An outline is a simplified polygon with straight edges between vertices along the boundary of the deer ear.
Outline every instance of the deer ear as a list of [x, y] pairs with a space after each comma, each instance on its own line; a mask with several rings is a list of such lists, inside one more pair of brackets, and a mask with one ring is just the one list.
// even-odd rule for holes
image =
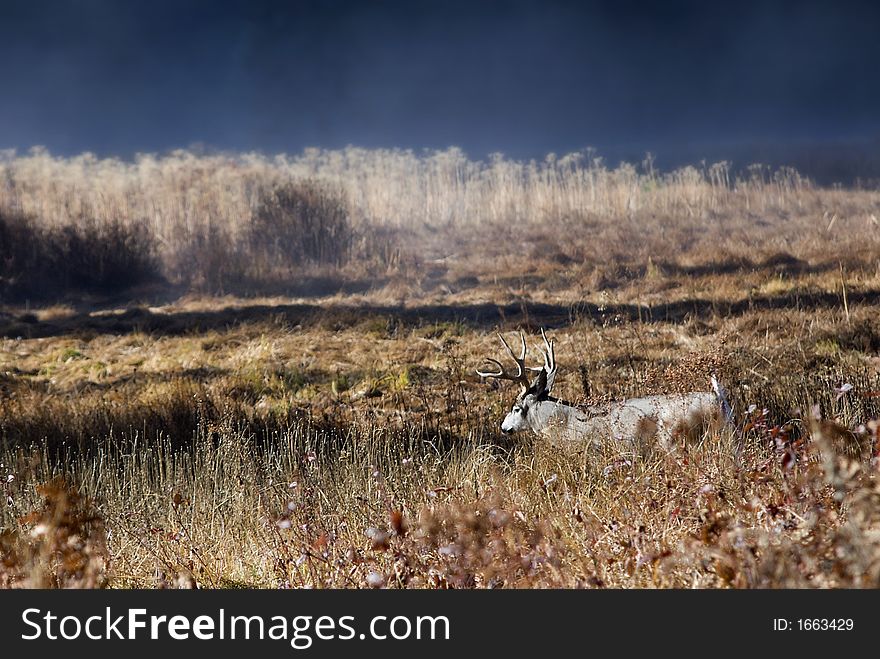
[[547, 374], [546, 370], [542, 368], [531, 384], [529, 392], [535, 396], [539, 396], [545, 393], [549, 393], [549, 389], [547, 379]]

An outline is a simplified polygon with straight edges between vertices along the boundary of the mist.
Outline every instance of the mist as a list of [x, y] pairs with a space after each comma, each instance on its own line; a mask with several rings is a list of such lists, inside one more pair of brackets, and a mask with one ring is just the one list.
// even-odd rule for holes
[[713, 4], [698, 2], [381, 2], [128, 2], [89, 1], [57, 2], [13, 0], [0, 5], [0, 148], [24, 151], [38, 144], [61, 156], [84, 152], [127, 158], [139, 152], [163, 152], [178, 148], [296, 153], [307, 147], [340, 148], [346, 146], [435, 149], [458, 146], [477, 159], [496, 152], [523, 159], [593, 147], [610, 160], [641, 158], [650, 150], [662, 167], [705, 158], [801, 165], [828, 178], [879, 177], [880, 89], [874, 84], [880, 56], [880, 6], [854, 2], [777, 2]]

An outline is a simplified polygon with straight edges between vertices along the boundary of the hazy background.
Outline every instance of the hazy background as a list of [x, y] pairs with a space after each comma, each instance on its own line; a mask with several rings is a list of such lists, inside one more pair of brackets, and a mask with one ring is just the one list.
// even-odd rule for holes
[[284, 2], [153, 1], [149, 2], [2, 0], [0, 10], [0, 149], [46, 145], [52, 153], [65, 155], [86, 151], [123, 157], [181, 147], [297, 153], [306, 146], [440, 148], [457, 145], [477, 159], [497, 150], [521, 159], [593, 146], [610, 159], [639, 159], [650, 149], [667, 166], [708, 158], [793, 164], [825, 181], [880, 177], [880, 86], [876, 85], [880, 61], [880, 6], [867, 2], [513, 2], [348, 2], [344, 0]]

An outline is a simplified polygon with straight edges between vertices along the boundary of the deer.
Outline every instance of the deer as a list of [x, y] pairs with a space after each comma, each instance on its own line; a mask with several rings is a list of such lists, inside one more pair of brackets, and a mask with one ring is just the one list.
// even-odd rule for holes
[[[714, 375], [710, 377], [711, 390], [667, 395], [654, 395], [600, 404], [576, 406], [551, 395], [557, 374], [557, 367], [553, 340], [549, 340], [541, 328], [543, 365], [534, 367], [526, 366], [527, 345], [524, 333], [520, 331], [521, 349], [518, 358], [502, 334], [498, 334], [505, 351], [515, 364], [516, 371], [506, 371], [501, 361], [488, 357], [484, 360], [494, 366], [495, 370], [475, 370], [481, 378], [513, 381], [520, 385], [520, 392], [501, 424], [502, 433], [509, 434], [529, 430], [556, 443], [589, 443], [600, 446], [608, 440], [631, 442], [637, 447], [653, 440], [668, 449], [682, 433], [690, 434], [704, 426], [707, 421], [715, 419], [728, 423], [732, 422], [732, 412], [726, 391]], [[529, 372], [537, 373], [530, 382]]]

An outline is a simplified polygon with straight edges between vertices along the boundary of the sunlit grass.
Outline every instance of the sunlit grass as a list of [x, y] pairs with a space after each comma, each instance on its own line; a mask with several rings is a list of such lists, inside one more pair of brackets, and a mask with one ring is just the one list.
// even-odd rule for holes
[[[660, 174], [628, 165], [612, 168], [580, 155], [524, 164], [502, 158], [475, 164], [456, 151], [424, 154], [350, 149], [291, 157], [144, 156], [132, 163], [83, 157], [64, 159], [38, 152], [0, 162], [0, 207], [52, 236], [89, 217], [98, 243], [104, 226], [147, 227], [156, 242], [163, 283], [113, 294], [58, 288], [42, 301], [26, 298], [0, 306], [0, 481], [7, 504], [0, 512], [0, 586], [74, 587], [853, 587], [880, 586], [877, 416], [880, 412], [877, 233], [870, 221], [880, 205], [876, 190], [819, 189], [792, 172], [754, 168], [738, 179], [725, 164]], [[497, 428], [515, 393], [473, 373], [483, 357], [497, 352], [496, 330], [543, 328], [555, 339], [560, 370], [554, 392], [574, 403], [703, 389], [714, 372], [731, 392], [737, 422], [666, 450], [612, 441], [598, 450], [502, 436]], [[264, 238], [253, 243], [254, 216], [267, 195], [292, 182], [336, 223], [349, 256], [334, 260], [321, 242], [322, 263], [285, 262], [264, 208]], [[247, 265], [245, 246], [253, 244], [276, 261]], [[299, 218], [278, 219], [296, 238]]]

